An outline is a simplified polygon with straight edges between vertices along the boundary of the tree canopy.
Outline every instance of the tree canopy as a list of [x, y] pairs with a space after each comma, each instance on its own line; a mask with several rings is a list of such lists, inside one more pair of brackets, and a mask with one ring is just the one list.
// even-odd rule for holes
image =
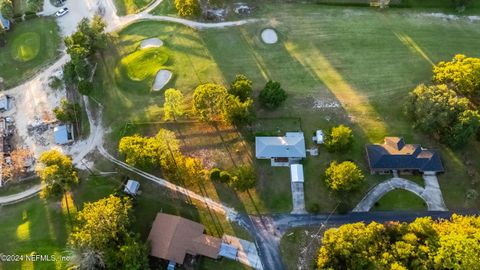
[[70, 102], [66, 99], [62, 99], [59, 107], [54, 108], [53, 113], [54, 111], [55, 116], [59, 121], [67, 123], [74, 123], [78, 122], [78, 118], [80, 117], [81, 111], [80, 105], [77, 103], [72, 103]]
[[199, 0], [175, 0], [175, 6], [177, 10], [179, 16], [185, 17], [189, 17], [194, 16], [199, 14], [200, 10], [200, 5], [198, 1]]
[[228, 96], [228, 92], [223, 86], [216, 84], [210, 83], [206, 83], [198, 86], [195, 90], [193, 96], [193, 110], [195, 114], [199, 116], [201, 120], [205, 121], [209, 121], [224, 120], [224, 109], [226, 100]]
[[0, 12], [3, 16], [4, 18], [9, 20], [13, 19], [14, 11], [13, 4], [11, 0], [3, 0], [0, 4]]
[[357, 188], [364, 180], [364, 176], [361, 170], [357, 166], [356, 164], [350, 161], [345, 161], [341, 163], [337, 163], [336, 161], [333, 161], [326, 170], [325, 175], [325, 181], [328, 187], [334, 191], [348, 191]]
[[71, 158], [63, 154], [57, 150], [51, 150], [42, 153], [39, 159], [40, 163], [36, 170], [43, 184], [43, 188], [40, 195], [45, 198], [58, 198], [66, 192], [70, 190], [72, 186], [78, 183], [79, 179], [76, 171], [73, 165]]
[[406, 107], [406, 114], [414, 121], [414, 127], [419, 129], [427, 133], [432, 134], [438, 137], [440, 141], [454, 147], [464, 146], [477, 131], [480, 125], [480, 116], [477, 110], [471, 110], [469, 100], [458, 96], [454, 91], [449, 89], [447, 85], [436, 85], [432, 86], [420, 85], [409, 95], [409, 100]]
[[131, 136], [126, 136], [122, 138], [119, 143], [119, 152], [126, 156], [126, 163], [133, 166], [137, 166], [143, 168], [150, 168], [159, 165], [160, 159], [159, 146], [158, 141], [151, 137], [144, 137], [137, 135]]
[[252, 81], [248, 79], [245, 75], [241, 74], [237, 74], [235, 78], [232, 82], [229, 89], [228, 90], [229, 94], [239, 98], [241, 102], [245, 102], [248, 98], [250, 98], [253, 91], [252, 86]]
[[262, 105], [270, 109], [274, 109], [279, 107], [287, 98], [287, 95], [285, 91], [281, 86], [279, 82], [271, 81], [271, 80], [267, 82], [265, 86], [261, 91], [259, 96], [259, 100]]
[[330, 151], [332, 152], [339, 151], [344, 151], [348, 149], [351, 145], [353, 141], [353, 136], [352, 131], [350, 128], [343, 125], [339, 125], [339, 126], [332, 128], [328, 134], [326, 135], [325, 144], [326, 148]]
[[253, 101], [250, 97], [243, 101], [238, 97], [229, 94], [225, 102], [224, 110], [224, 114], [225, 120], [230, 123], [239, 126], [247, 124], [251, 124], [255, 118], [255, 114], [253, 106]]
[[447, 84], [452, 86], [455, 90], [464, 95], [471, 96], [480, 94], [480, 58], [471, 58], [461, 54], [457, 54], [450, 62], [440, 61], [433, 69], [434, 76], [433, 77], [434, 82], [441, 84]]
[[85, 203], [83, 209], [78, 212], [75, 225], [70, 235], [69, 242], [73, 249], [81, 253], [80, 257], [84, 257], [78, 263], [81, 268], [89, 269], [88, 267], [92, 265], [104, 265], [106, 269], [148, 269], [148, 259], [145, 245], [139, 243], [136, 237], [130, 233], [129, 228], [131, 221], [130, 217], [131, 213], [132, 203], [131, 199], [127, 197], [118, 197], [110, 194], [110, 196], [95, 202], [89, 203]]
[[429, 217], [417, 219], [410, 224], [394, 222], [379, 224], [374, 222], [367, 225], [363, 223], [346, 224], [339, 227], [330, 229], [325, 232], [318, 255], [317, 262], [318, 269], [457, 269], [480, 269], [480, 263], [478, 256], [480, 249], [480, 218], [453, 215], [451, 220], [434, 221]]
[[182, 116], [184, 112], [182, 106], [183, 100], [184, 102], [184, 97], [181, 91], [172, 88], [165, 90], [164, 116], [164, 118], [166, 121], [171, 119], [176, 120], [177, 117]]

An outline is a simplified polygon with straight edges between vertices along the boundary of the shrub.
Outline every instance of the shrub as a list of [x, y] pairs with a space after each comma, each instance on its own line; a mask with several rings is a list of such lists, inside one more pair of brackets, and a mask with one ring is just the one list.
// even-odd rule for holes
[[357, 166], [356, 164], [350, 161], [345, 161], [341, 163], [338, 163], [334, 160], [327, 169], [325, 173], [325, 181], [328, 187], [334, 191], [349, 191], [358, 187], [364, 180], [364, 176], [361, 170]]
[[237, 190], [242, 192], [255, 187], [256, 183], [256, 176], [254, 171], [252, 167], [250, 166], [242, 166], [237, 169], [235, 173], [235, 177], [232, 178], [231, 183], [232, 187]]
[[229, 183], [231, 181], [232, 177], [227, 171], [221, 171], [219, 177], [219, 181], [223, 183]]
[[264, 88], [260, 93], [259, 98], [260, 103], [264, 106], [270, 109], [274, 109], [279, 107], [286, 99], [287, 95], [285, 91], [281, 86], [279, 82], [275, 82], [270, 80], [266, 84]]
[[229, 89], [228, 90], [229, 94], [230, 94], [239, 98], [241, 102], [245, 102], [251, 95], [253, 90], [252, 87], [252, 81], [248, 79], [245, 75], [241, 74], [237, 74], [235, 78], [231, 84]]
[[339, 126], [332, 128], [330, 132], [327, 135], [325, 141], [325, 145], [329, 152], [337, 152], [344, 151], [349, 149], [353, 141], [353, 136], [352, 131], [350, 128], [343, 125], [339, 125]]
[[88, 95], [92, 92], [93, 88], [93, 83], [87, 80], [80, 80], [78, 84], [78, 91], [83, 95]]
[[217, 168], [213, 168], [210, 172], [210, 179], [213, 181], [220, 181], [221, 170]]

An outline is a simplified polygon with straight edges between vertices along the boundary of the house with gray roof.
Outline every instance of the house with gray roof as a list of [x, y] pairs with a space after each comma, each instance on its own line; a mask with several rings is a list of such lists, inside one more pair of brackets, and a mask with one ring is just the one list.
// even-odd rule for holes
[[385, 137], [383, 144], [366, 145], [366, 150], [367, 160], [372, 174], [380, 173], [378, 174], [389, 173], [395, 170], [401, 173], [413, 173], [417, 172], [422, 173], [436, 173], [443, 172], [444, 168], [440, 156], [436, 151], [423, 148], [418, 144], [405, 144], [404, 138], [396, 137]]
[[295, 163], [306, 157], [305, 141], [303, 132], [287, 132], [285, 136], [281, 137], [256, 137], [256, 159], [270, 159], [272, 166], [288, 166], [292, 163]]

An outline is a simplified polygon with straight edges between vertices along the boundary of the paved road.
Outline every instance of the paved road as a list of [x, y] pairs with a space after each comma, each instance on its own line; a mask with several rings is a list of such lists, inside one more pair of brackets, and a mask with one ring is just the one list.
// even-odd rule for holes
[[443, 200], [442, 194], [438, 184], [437, 176], [433, 175], [424, 175], [425, 183], [426, 184], [425, 188], [409, 180], [398, 177], [395, 172], [394, 177], [377, 185], [368, 192], [366, 196], [362, 199], [352, 211], [355, 212], [368, 212], [379, 199], [389, 192], [395, 189], [401, 189], [409, 191], [415, 194], [424, 200], [427, 205], [429, 211], [448, 211]]
[[[282, 235], [289, 229], [299, 227], [318, 226], [322, 224], [339, 225], [356, 222], [364, 222], [369, 223], [373, 221], [381, 223], [391, 221], [410, 222], [419, 217], [431, 217], [434, 219], [449, 219], [454, 212], [450, 211], [390, 211], [386, 212], [354, 212], [344, 215], [283, 215], [282, 214], [273, 216], [274, 223], [277, 229], [277, 233]], [[475, 211], [454, 211], [458, 214], [469, 215], [476, 215], [480, 214], [480, 211]]]
[[4, 205], [13, 204], [30, 198], [37, 195], [40, 191], [41, 189], [41, 185], [35, 185], [30, 188], [19, 193], [14, 194], [6, 196], [0, 197], [0, 205]]

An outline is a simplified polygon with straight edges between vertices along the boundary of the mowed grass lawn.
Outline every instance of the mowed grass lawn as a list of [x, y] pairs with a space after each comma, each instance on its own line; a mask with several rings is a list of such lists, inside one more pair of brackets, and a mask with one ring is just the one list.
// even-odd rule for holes
[[[289, 95], [285, 104], [275, 112], [258, 108], [257, 115], [261, 117], [300, 117], [302, 130], [306, 133], [307, 147], [314, 146], [310, 139], [316, 128], [324, 129], [342, 123], [350, 126], [354, 129], [355, 142], [351, 150], [343, 154], [329, 154], [321, 146], [319, 157], [308, 157], [305, 161], [305, 187], [307, 209], [325, 212], [332, 211], [342, 200], [352, 208], [372, 186], [389, 176], [369, 176], [364, 156], [364, 144], [381, 142], [384, 136], [402, 136], [409, 142], [440, 150], [447, 172], [440, 176], [440, 183], [447, 206], [451, 209], [480, 206], [478, 198], [467, 199], [466, 194], [470, 189], [478, 189], [477, 180], [467, 175], [467, 170], [479, 176], [480, 161], [474, 157], [480, 150], [480, 143], [473, 142], [463, 150], [455, 151], [438, 144], [427, 136], [414, 131], [409, 120], [403, 114], [403, 107], [409, 92], [418, 84], [431, 82], [432, 63], [451, 59], [457, 52], [478, 58], [480, 24], [463, 19], [449, 21], [424, 15], [408, 9], [392, 9], [382, 12], [373, 9], [336, 7], [307, 4], [278, 4], [265, 6], [262, 12], [267, 20], [235, 28], [195, 30], [176, 24], [156, 22], [142, 22], [129, 26], [120, 32], [115, 44], [116, 49], [104, 52], [97, 79], [97, 91], [94, 96], [106, 104], [105, 118], [117, 131], [128, 121], [159, 121], [162, 115], [163, 93], [145, 94], [145, 91], [132, 91], [115, 86], [117, 82], [111, 73], [125, 53], [133, 51], [142, 39], [156, 37], [162, 39], [170, 52], [169, 64], [174, 72], [174, 78], [167, 87], [174, 87], [184, 92], [189, 103], [193, 89], [200, 83], [213, 82], [226, 84], [238, 73], [243, 73], [253, 80], [256, 95], [268, 79], [280, 81]], [[291, 202], [289, 191], [289, 172], [280, 168], [270, 168], [265, 161], [254, 162], [260, 177], [256, 192], [259, 198], [274, 197], [265, 209], [275, 212], [289, 210]], [[333, 160], [348, 160], [356, 161], [367, 176], [367, 182], [359, 191], [340, 197], [328, 191], [322, 179], [326, 166]], [[260, 39], [260, 32], [267, 27], [274, 27], [279, 35], [279, 44], [265, 46]], [[272, 196], [272, 190], [283, 189], [280, 193]], [[340, 104], [339, 108], [328, 104]]]
[[125, 16], [124, 15], [136, 13], [149, 6], [155, 0], [115, 0], [114, 2], [116, 6], [117, 10], [117, 14], [121, 16]]
[[412, 193], [408, 191], [404, 190], [397, 189], [392, 191], [391, 191], [386, 194], [378, 201], [377, 201], [372, 209], [374, 211], [388, 211], [399, 210], [397, 211], [406, 210], [427, 210], [427, 207], [423, 199]]
[[58, 32], [58, 26], [54, 18], [49, 18], [41, 17], [22, 22], [14, 25], [12, 30], [6, 34], [7, 45], [0, 49], [0, 77], [3, 78], [3, 83], [0, 83], [0, 89], [6, 89], [18, 84], [38, 72], [40, 68], [45, 66], [53, 61], [59, 54], [60, 38]]

